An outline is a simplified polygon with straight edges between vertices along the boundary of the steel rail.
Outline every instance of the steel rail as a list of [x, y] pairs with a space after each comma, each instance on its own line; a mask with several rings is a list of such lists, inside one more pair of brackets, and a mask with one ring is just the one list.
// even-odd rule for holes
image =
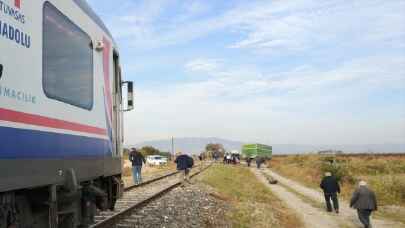
[[136, 184], [129, 186], [124, 189], [125, 192], [130, 191], [136, 188], [144, 186], [160, 180], [174, 175], [180, 172], [178, 171], [174, 171], [167, 174], [162, 175], [155, 178], [153, 178], [144, 182], [139, 183], [141, 184]]
[[[143, 207], [153, 201], [159, 198], [163, 195], [175, 188], [179, 186], [181, 183], [180, 181], [176, 181], [175, 183], [168, 186], [157, 192], [149, 197], [134, 204], [121, 211], [116, 213], [109, 217], [97, 223], [90, 226], [90, 228], [112, 228], [119, 224], [121, 220], [125, 220], [125, 218], [130, 216], [134, 211]], [[209, 168], [213, 163], [209, 163], [208, 165], [203, 168], [198, 170], [191, 174], [190, 173], [190, 178], [194, 177]], [[157, 181], [157, 180], [141, 185], [137, 185], [129, 187], [133, 190], [138, 187], [146, 185]], [[174, 172], [170, 174], [159, 177], [159, 180], [169, 177], [175, 174]]]

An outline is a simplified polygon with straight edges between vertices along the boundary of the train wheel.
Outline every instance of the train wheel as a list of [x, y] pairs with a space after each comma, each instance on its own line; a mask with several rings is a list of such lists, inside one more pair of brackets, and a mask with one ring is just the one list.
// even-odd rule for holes
[[96, 214], [96, 204], [91, 200], [83, 200], [82, 207], [82, 223], [84, 227], [86, 227], [94, 223], [94, 218]]
[[10, 227], [19, 228], [35, 228], [34, 223], [33, 215], [30, 204], [26, 197], [27, 196], [16, 196], [16, 210], [17, 214], [16, 223], [10, 226]]

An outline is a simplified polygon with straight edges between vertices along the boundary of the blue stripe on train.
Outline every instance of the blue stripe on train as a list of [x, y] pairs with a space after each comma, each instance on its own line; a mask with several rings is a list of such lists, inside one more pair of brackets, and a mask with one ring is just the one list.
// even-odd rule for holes
[[23, 159], [62, 158], [85, 157], [100, 157], [111, 154], [108, 140], [88, 137], [39, 131], [35, 130], [30, 130], [5, 127], [0, 127], [0, 159]]

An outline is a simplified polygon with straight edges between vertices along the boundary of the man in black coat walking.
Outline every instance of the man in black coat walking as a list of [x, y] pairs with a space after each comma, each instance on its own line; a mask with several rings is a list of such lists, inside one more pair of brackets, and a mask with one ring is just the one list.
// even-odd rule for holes
[[330, 200], [332, 199], [334, 209], [336, 213], [339, 213], [339, 206], [337, 194], [340, 193], [340, 188], [339, 184], [337, 180], [330, 172], [326, 172], [324, 177], [321, 182], [320, 187], [323, 190], [325, 198], [327, 210], [329, 212], [333, 211], [332, 210], [332, 206]]
[[248, 168], [249, 167], [250, 167], [252, 159], [251, 157], [247, 157], [246, 160]]
[[260, 169], [262, 164], [265, 163], [265, 158], [260, 156], [258, 156], [257, 155], [256, 160], [257, 169]]
[[372, 212], [377, 210], [377, 202], [375, 194], [372, 190], [367, 187], [367, 183], [364, 181], [360, 181], [359, 186], [355, 191], [352, 196], [350, 203], [350, 207], [357, 209], [358, 216], [361, 222], [364, 226], [366, 228], [370, 228], [371, 226], [370, 220], [370, 216]]
[[177, 164], [177, 169], [180, 173], [180, 179], [183, 187], [185, 185], [185, 181], [186, 182], [190, 183], [189, 178], [189, 174], [190, 170], [193, 166], [194, 165], [194, 161], [192, 157], [188, 156], [187, 154], [183, 154], [180, 152], [179, 152], [177, 157], [174, 162]]
[[139, 184], [142, 182], [141, 171], [143, 163], [146, 163], [144, 156], [135, 148], [132, 148], [132, 149], [129, 155], [129, 159], [132, 163], [133, 178], [134, 184]]

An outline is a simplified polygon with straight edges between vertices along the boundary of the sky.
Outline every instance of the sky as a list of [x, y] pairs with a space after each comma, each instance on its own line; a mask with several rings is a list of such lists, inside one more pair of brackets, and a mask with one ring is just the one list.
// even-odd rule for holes
[[174, 137], [218, 137], [235, 140], [273, 144], [366, 144], [405, 143], [405, 0], [359, 0], [355, 1], [337, 0], [268, 0], [264, 1], [246, 0], [119, 0], [87, 0], [110, 29], [119, 47], [124, 78], [135, 82], [135, 110], [125, 113], [125, 144], [135, 144], [146, 140], [163, 139]]

